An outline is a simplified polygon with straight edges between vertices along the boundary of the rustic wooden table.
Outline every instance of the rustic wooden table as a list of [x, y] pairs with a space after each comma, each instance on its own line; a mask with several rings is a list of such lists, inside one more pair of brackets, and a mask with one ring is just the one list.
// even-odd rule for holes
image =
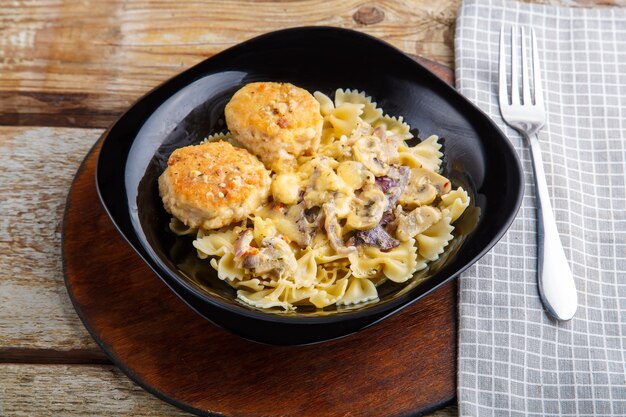
[[[137, 98], [166, 79], [225, 48], [270, 30], [303, 25], [331, 25], [357, 29], [384, 39], [411, 54], [419, 55], [452, 67], [454, 26], [459, 0], [379, 1], [365, 4], [361, 0], [325, 1], [239, 1], [226, 2], [203, 0], [193, 2], [160, 0], [128, 1], [21, 0], [1, 3], [0, 12], [0, 317], [0, 416], [83, 416], [106, 415], [124, 416], [189, 415], [144, 392], [112, 365], [86, 332], [68, 298], [63, 281], [60, 247], [62, 214], [69, 186], [81, 160], [106, 127]], [[457, 415], [456, 407], [451, 406], [432, 414], [439, 416]]]

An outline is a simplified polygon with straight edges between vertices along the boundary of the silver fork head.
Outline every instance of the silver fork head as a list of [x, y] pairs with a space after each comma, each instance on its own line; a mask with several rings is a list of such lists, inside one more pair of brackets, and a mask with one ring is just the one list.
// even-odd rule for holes
[[[505, 40], [505, 30], [503, 25], [500, 32], [499, 65], [499, 104], [502, 116], [505, 122], [522, 133], [529, 135], [535, 134], [545, 123], [546, 115], [543, 97], [542, 80], [535, 31], [531, 27], [532, 61], [532, 68], [530, 67], [527, 57], [528, 53], [526, 43], [524, 28], [521, 28], [522, 96], [520, 100], [519, 83], [519, 62], [520, 48], [517, 41], [517, 35], [520, 31], [517, 26], [511, 27], [511, 99], [509, 100], [506, 65]], [[532, 84], [529, 73], [532, 69]]]

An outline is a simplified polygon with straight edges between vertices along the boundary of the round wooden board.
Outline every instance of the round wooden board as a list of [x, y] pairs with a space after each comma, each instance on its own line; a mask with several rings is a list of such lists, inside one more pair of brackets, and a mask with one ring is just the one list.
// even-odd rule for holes
[[[418, 415], [445, 405], [454, 399], [456, 374], [456, 281], [450, 282], [398, 314], [372, 327], [342, 339], [304, 347], [274, 347], [247, 341], [217, 327], [199, 316], [173, 294], [134, 252], [117, 231], [100, 204], [95, 185], [95, 167], [100, 146], [98, 142], [90, 152], [77, 173], [68, 197], [63, 228], [63, 258], [66, 285], [76, 311], [91, 334], [116, 365], [138, 384], [161, 399], [198, 415], [243, 416], [393, 416]], [[448, 82], [452, 82], [452, 72], [447, 68], [416, 58]]]

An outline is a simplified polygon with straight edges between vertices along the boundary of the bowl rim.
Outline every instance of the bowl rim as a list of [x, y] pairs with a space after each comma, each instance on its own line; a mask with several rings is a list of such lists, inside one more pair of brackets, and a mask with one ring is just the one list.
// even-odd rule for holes
[[[150, 256], [149, 251], [133, 229], [131, 235], [137, 242], [133, 241], [122, 228], [107, 204], [100, 188], [100, 166], [102, 162], [102, 152], [99, 153], [96, 166], [96, 189], [103, 207], [117, 230], [139, 256], [172, 291], [188, 305], [184, 295], [173, 289], [168, 282], [168, 278], [174, 280], [193, 295], [218, 308], [253, 319], [282, 324], [326, 324], [384, 314], [377, 322], [409, 306], [462, 273], [484, 256], [501, 239], [511, 226], [520, 208], [524, 192], [524, 176], [522, 166], [514, 146], [490, 116], [455, 89], [425, 67], [408, 56], [405, 52], [383, 40], [368, 34], [355, 30], [330, 26], [300, 26], [268, 32], [236, 44], [209, 57], [167, 79], [140, 97], [119, 116], [100, 137], [103, 149], [111, 132], [131, 109], [166, 85], [195, 71], [206, 62], [225, 55], [235, 53], [239, 49], [271, 37], [286, 36], [295, 32], [309, 32], [313, 34], [323, 32], [334, 33], [338, 36], [350, 36], [383, 45], [408, 64], [419, 67], [436, 83], [453, 95], [457, 95], [482, 116], [502, 140], [501, 145], [508, 150], [512, 165], [508, 171], [512, 176], [511, 181], [517, 182], [518, 189], [515, 195], [516, 199], [509, 214], [502, 221], [502, 226], [478, 253], [454, 272], [436, 282], [432, 281], [432, 277], [417, 287], [395, 298], [385, 302], [378, 302], [359, 309], [332, 312], [324, 315], [302, 315], [292, 314], [286, 315], [279, 312], [267, 312], [259, 310], [252, 306], [240, 305], [223, 301], [198, 288], [179, 273], [174, 272], [157, 256]], [[418, 288], [422, 290], [417, 294], [412, 293]]]

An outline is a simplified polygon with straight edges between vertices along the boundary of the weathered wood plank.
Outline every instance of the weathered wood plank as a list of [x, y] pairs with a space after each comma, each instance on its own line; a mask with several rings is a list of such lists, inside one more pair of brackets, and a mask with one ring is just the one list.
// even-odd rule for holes
[[[189, 414], [175, 408], [144, 391], [124, 376], [117, 368], [110, 366], [22, 365], [0, 365], [0, 415], [14, 417], [41, 416], [105, 416], [132, 417], [165, 416], [189, 416]], [[428, 417], [451, 417], [459, 415], [456, 406], [450, 406], [432, 413]]]
[[23, 416], [134, 416], [188, 416], [188, 414], [150, 395], [128, 379], [117, 369], [111, 366], [24, 365], [0, 365], [0, 415], [16, 417]]
[[288, 27], [307, 25], [329, 25], [357, 29], [379, 37], [409, 53], [420, 55], [451, 66], [453, 61], [453, 30], [458, 0], [443, 0], [438, 2], [387, 0], [364, 6], [361, 0], [330, 2], [322, 0], [285, 2], [269, 1], [234, 1], [200, 0], [192, 2], [161, 0], [129, 2], [120, 0], [76, 2], [57, 0], [41, 1], [18, 1], [11, 7], [0, 7], [0, 124], [96, 127], [105, 127], [137, 98], [171, 76], [230, 46], [266, 32]]
[[[84, 360], [91, 355], [94, 360], [103, 360], [103, 356], [84, 328], [76, 315], [67, 295], [63, 282], [61, 259], [61, 222], [67, 193], [75, 172], [88, 150], [101, 134], [101, 130], [0, 127], [0, 213], [0, 321], [0, 356], [15, 358], [19, 349], [25, 349], [24, 356], [36, 362], [38, 357], [55, 357], [60, 361], [59, 354], [51, 351], [82, 352], [79, 359]], [[39, 353], [31, 351], [37, 349], [49, 350]]]
[[[106, 127], [126, 108], [147, 91], [179, 72], [230, 46], [266, 32], [289, 27], [309, 25], [329, 25], [355, 29], [371, 34], [389, 42], [408, 53], [423, 56], [452, 68], [454, 24], [460, 0], [443, 0], [436, 2], [417, 0], [383, 0], [371, 4], [356, 0], [333, 2], [322, 0], [301, 1], [199, 0], [192, 2], [178, 2], [171, 0], [129, 1], [119, 0], [103, 1], [25, 0], [0, 9], [0, 125]], [[531, 2], [588, 7], [592, 5], [626, 5], [626, 0], [525, 0]]]

